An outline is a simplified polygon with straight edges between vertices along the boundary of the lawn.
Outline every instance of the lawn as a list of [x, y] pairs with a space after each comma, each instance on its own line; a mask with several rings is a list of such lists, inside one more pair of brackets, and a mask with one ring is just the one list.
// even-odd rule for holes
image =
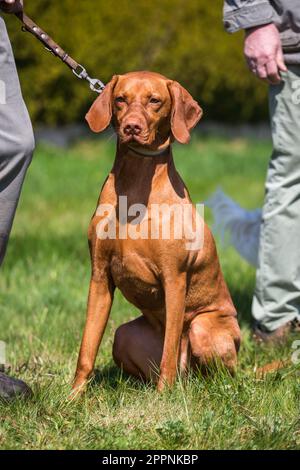
[[[292, 352], [290, 344], [276, 350], [255, 346], [251, 339], [250, 320], [251, 300], [256, 272], [231, 249], [218, 245], [223, 270], [237, 308], [243, 335], [238, 374], [234, 379], [221, 372], [209, 378], [194, 375], [185, 383], [178, 381], [173, 390], [158, 394], [153, 387], [141, 384], [125, 376], [114, 366], [111, 355], [113, 333], [118, 325], [136, 316], [138, 312], [117, 293], [108, 327], [97, 361], [96, 377], [85, 397], [75, 404], [66, 400], [74, 371], [85, 318], [85, 310], [90, 270], [86, 234], [88, 224], [104, 179], [112, 164], [115, 141], [105, 138], [79, 142], [67, 150], [41, 146], [37, 150], [25, 184], [6, 259], [0, 278], [1, 339], [7, 343], [7, 362], [12, 374], [27, 381], [34, 388], [34, 398], [27, 402], [0, 405], [0, 448], [7, 449], [260, 449], [294, 449], [300, 447], [299, 401], [300, 395], [299, 372], [291, 367], [262, 379], [255, 378], [254, 369], [275, 359], [289, 358]], [[271, 147], [270, 142], [258, 142], [240, 139], [230, 140], [196, 136], [188, 147], [175, 147], [176, 165], [188, 186], [194, 202], [203, 201], [219, 186], [245, 207], [254, 208], [262, 204], [264, 178]], [[211, 225], [211, 215], [207, 209], [206, 218]]]

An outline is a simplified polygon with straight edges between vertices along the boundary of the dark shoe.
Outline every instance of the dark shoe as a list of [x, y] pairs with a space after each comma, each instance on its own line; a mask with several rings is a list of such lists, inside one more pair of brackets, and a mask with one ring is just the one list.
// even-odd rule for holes
[[32, 392], [30, 388], [23, 381], [10, 377], [5, 374], [0, 372], [0, 398], [9, 401], [19, 397], [28, 397], [32, 396]]
[[293, 319], [295, 320], [289, 322], [276, 330], [272, 332], [270, 332], [265, 329], [260, 325], [256, 324], [253, 330], [253, 338], [256, 343], [262, 344], [262, 343], [271, 345], [282, 344], [287, 341], [290, 334], [295, 333], [300, 333], [300, 321], [297, 319]]

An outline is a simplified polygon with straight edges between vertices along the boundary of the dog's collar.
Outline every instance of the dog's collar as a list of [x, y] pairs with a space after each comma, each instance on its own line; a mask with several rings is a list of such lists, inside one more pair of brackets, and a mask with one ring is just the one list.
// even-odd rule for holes
[[152, 151], [147, 149], [138, 150], [128, 145], [128, 147], [132, 152], [144, 157], [156, 157], [161, 156], [165, 154], [169, 151], [170, 147], [170, 144], [167, 145], [167, 146], [162, 149], [156, 151]]

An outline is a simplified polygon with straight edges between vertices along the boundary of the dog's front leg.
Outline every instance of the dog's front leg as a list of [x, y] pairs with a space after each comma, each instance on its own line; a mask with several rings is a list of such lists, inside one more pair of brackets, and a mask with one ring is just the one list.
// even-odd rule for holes
[[106, 327], [112, 304], [113, 298], [114, 287], [105, 275], [99, 279], [91, 279], [88, 303], [87, 315], [85, 327], [79, 355], [75, 377], [73, 385], [73, 390], [72, 395], [75, 396], [83, 391], [87, 382], [93, 373], [94, 365], [98, 350]]
[[164, 280], [166, 311], [166, 322], [164, 344], [162, 358], [160, 368], [160, 375], [158, 385], [158, 390], [161, 391], [167, 386], [172, 386], [176, 378], [178, 361], [179, 356], [180, 342], [182, 334], [185, 309], [186, 287], [186, 272], [175, 276], [167, 276]]

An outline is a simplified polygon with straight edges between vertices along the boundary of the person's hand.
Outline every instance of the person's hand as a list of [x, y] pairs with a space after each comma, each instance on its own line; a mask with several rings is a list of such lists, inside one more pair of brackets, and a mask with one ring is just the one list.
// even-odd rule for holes
[[250, 70], [259, 78], [272, 84], [278, 84], [281, 80], [280, 71], [287, 71], [284, 61], [280, 35], [278, 30], [274, 24], [267, 24], [269, 25], [260, 26], [246, 30], [246, 33], [244, 47], [244, 53]]
[[6, 13], [19, 13], [23, 11], [23, 0], [0, 0], [0, 9]]

